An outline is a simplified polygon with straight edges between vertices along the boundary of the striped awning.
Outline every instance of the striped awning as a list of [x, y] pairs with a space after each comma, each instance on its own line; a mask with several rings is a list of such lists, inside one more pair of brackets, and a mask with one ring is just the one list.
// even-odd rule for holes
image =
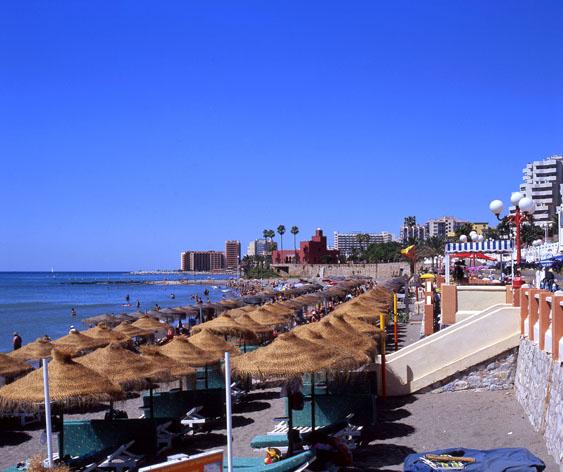
[[478, 242], [456, 243], [446, 243], [445, 253], [466, 252], [502, 253], [512, 252], [514, 248], [514, 242], [511, 240], [487, 240], [489, 241]]

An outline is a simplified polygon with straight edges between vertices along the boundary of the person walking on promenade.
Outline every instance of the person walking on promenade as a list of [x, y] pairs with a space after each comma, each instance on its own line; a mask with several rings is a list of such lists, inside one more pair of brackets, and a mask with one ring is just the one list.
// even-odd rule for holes
[[22, 346], [22, 339], [20, 335], [16, 332], [14, 332], [13, 335], [13, 349], [14, 351], [20, 349]]

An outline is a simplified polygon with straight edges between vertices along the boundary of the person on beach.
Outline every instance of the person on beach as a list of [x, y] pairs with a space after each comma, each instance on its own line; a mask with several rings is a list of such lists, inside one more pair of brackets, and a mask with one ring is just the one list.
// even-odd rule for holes
[[72, 325], [71, 325], [69, 329], [69, 334], [76, 333], [79, 331], [74, 327], [76, 326]]
[[13, 335], [13, 349], [14, 351], [20, 349], [22, 346], [22, 339], [20, 335], [16, 332], [14, 332]]

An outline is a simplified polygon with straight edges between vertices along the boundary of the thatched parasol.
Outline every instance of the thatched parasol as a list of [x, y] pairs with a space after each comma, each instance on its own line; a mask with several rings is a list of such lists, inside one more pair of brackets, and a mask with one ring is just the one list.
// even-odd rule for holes
[[288, 323], [289, 317], [285, 315], [277, 314], [274, 313], [261, 307], [248, 314], [249, 317], [254, 321], [262, 325], [271, 327], [283, 325]]
[[279, 336], [274, 342], [253, 352], [245, 354], [233, 359], [232, 363], [233, 371], [238, 376], [250, 376], [260, 378], [290, 378], [316, 372], [335, 370], [348, 370], [357, 368], [363, 364], [343, 351], [320, 344], [310, 342], [291, 332]]
[[34, 341], [23, 346], [19, 349], [11, 352], [8, 355], [13, 358], [21, 361], [36, 360], [44, 358], [50, 357], [53, 346], [52, 342], [44, 337], [40, 337]]
[[97, 325], [100, 323], [104, 323], [108, 325], [115, 325], [119, 323], [119, 321], [114, 314], [101, 314], [99, 315], [93, 316], [82, 320], [84, 324], [91, 325]]
[[157, 320], [149, 316], [145, 315], [140, 318], [131, 325], [133, 326], [154, 332], [161, 330], [165, 330], [168, 329], [168, 325]]
[[[65, 406], [86, 404], [122, 398], [123, 392], [119, 387], [110, 382], [107, 378], [88, 368], [72, 360], [69, 354], [63, 353], [55, 349], [52, 354], [53, 359], [49, 364], [48, 370], [51, 401], [57, 404]], [[42, 405], [44, 400], [43, 379], [43, 368], [40, 368], [5, 386], [0, 389], [0, 409], [6, 411], [39, 409]]]
[[74, 355], [82, 353], [82, 352], [99, 348], [108, 344], [108, 342], [101, 339], [95, 339], [85, 335], [77, 331], [74, 331], [69, 333], [69, 334], [58, 339], [53, 342], [53, 346], [57, 349], [66, 351]]
[[150, 359], [142, 356], [122, 347], [120, 344], [111, 344], [104, 348], [96, 350], [84, 356], [77, 359], [77, 362], [89, 368], [106, 377], [113, 383], [120, 386], [125, 391], [133, 391], [144, 390], [151, 387], [153, 382], [167, 382], [175, 379], [164, 364], [160, 366]]
[[249, 329], [254, 333], [258, 335], [264, 335], [273, 332], [273, 328], [269, 326], [262, 325], [250, 317], [249, 314], [246, 313], [236, 318], [238, 324]]
[[329, 322], [342, 329], [352, 329], [362, 334], [369, 335], [374, 335], [380, 333], [380, 329], [374, 325], [361, 320], [361, 319], [341, 314], [332, 314], [324, 319], [320, 322]]
[[96, 326], [82, 333], [83, 334], [92, 338], [105, 341], [106, 343], [125, 342], [131, 338], [123, 333], [113, 330], [106, 325], [101, 323]]
[[[359, 351], [365, 354], [373, 354], [375, 348], [375, 344], [374, 340], [356, 331], [349, 325], [345, 327], [341, 323], [328, 321], [323, 323], [318, 323], [318, 332], [330, 342], [343, 348], [349, 351]], [[366, 362], [370, 362], [368, 358]]]
[[179, 378], [182, 377], [195, 377], [196, 371], [193, 367], [183, 364], [161, 353], [157, 346], [141, 346], [141, 356], [149, 358], [156, 364], [164, 367], [174, 376]]
[[197, 325], [192, 328], [192, 333], [198, 333], [204, 330], [206, 330], [218, 335], [224, 335], [238, 337], [246, 340], [247, 341], [254, 342], [258, 341], [255, 332], [247, 327], [243, 326], [228, 314], [224, 314], [216, 318], [207, 322]]
[[208, 365], [217, 364], [220, 360], [219, 356], [204, 351], [190, 342], [185, 336], [176, 336], [169, 342], [163, 346], [159, 347], [159, 351], [164, 355], [173, 359], [185, 366], [196, 367], [203, 367]]
[[295, 313], [295, 309], [284, 306], [277, 303], [272, 303], [274, 304], [269, 304], [263, 305], [263, 307], [262, 308], [275, 314], [283, 315], [287, 316], [291, 316]]
[[9, 378], [18, 376], [18, 375], [29, 372], [34, 369], [28, 364], [24, 362], [9, 356], [5, 354], [0, 353], [0, 376]]
[[294, 300], [287, 300], [280, 302], [276, 303], [281, 306], [285, 306], [291, 308], [295, 310], [298, 310], [307, 304], [304, 302], [300, 302], [296, 299], [292, 299]]
[[192, 344], [206, 352], [216, 355], [222, 359], [225, 352], [229, 352], [233, 355], [239, 355], [240, 351], [235, 346], [207, 330], [204, 330], [188, 338]]
[[114, 328], [114, 331], [125, 335], [130, 338], [137, 337], [150, 336], [153, 332], [133, 325], [129, 322], [124, 321]]
[[226, 300], [222, 300], [218, 303], [228, 309], [232, 309], [235, 308], [240, 307], [242, 302], [241, 300], [232, 299], [228, 299]]

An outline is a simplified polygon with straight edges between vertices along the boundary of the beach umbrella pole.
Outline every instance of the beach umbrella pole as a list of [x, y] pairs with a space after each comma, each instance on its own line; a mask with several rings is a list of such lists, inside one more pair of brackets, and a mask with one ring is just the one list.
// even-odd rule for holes
[[48, 373], [48, 360], [45, 358], [42, 359], [43, 373], [44, 391], [45, 411], [46, 431], [47, 449], [47, 453], [48, 467], [51, 468], [54, 466], [53, 460], [52, 437], [52, 425], [51, 408], [49, 388]]
[[226, 423], [227, 431], [227, 471], [232, 472], [233, 465], [232, 456], [232, 408], [231, 385], [231, 377], [230, 356], [230, 352], [225, 352], [225, 374], [226, 396]]
[[313, 372], [311, 375], [311, 425], [312, 431], [315, 431], [316, 422], [315, 419], [315, 399], [316, 401], [315, 394], [315, 375]]

